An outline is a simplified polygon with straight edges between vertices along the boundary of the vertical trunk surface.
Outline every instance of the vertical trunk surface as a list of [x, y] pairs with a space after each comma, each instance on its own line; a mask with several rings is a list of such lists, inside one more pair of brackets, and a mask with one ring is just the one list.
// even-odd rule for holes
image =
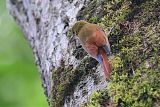
[[107, 83], [103, 77], [103, 73], [101, 72], [101, 68], [94, 59], [90, 58], [84, 51], [77, 40], [75, 38], [71, 40], [70, 38], [72, 35], [68, 32], [77, 19], [82, 19], [84, 11], [81, 11], [89, 3], [94, 4], [90, 1], [84, 0], [8, 0], [7, 5], [11, 14], [22, 29], [32, 49], [33, 53], [35, 57], [35, 61], [40, 73], [42, 82], [49, 105], [53, 106], [57, 106], [62, 105], [66, 107], [77, 107], [86, 102], [89, 97], [94, 90], [101, 89], [105, 87]]

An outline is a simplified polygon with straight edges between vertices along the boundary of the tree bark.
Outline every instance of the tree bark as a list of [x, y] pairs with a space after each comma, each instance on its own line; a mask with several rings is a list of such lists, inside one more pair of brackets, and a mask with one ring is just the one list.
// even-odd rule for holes
[[[77, 81], [73, 86], [74, 88], [67, 88], [63, 91], [66, 91], [72, 89], [72, 92], [68, 94], [63, 93], [62, 100], [62, 105], [66, 107], [78, 107], [82, 104], [85, 103], [94, 90], [98, 90], [104, 88], [107, 84], [104, 78], [103, 79], [103, 74], [101, 68], [94, 59], [90, 58], [84, 51], [80, 45], [78, 39], [71, 39], [68, 31], [76, 21], [78, 19], [83, 16], [84, 12], [80, 11], [92, 1], [88, 0], [8, 0], [7, 3], [8, 8], [11, 14], [22, 29], [32, 49], [35, 59], [36, 64], [39, 69], [39, 72], [41, 76], [42, 84], [44, 88], [48, 103], [51, 106], [56, 106], [55, 101], [51, 104], [52, 101], [55, 94], [52, 93], [52, 89], [54, 92], [57, 87], [55, 81], [59, 81], [54, 78], [54, 72], [51, 71], [57, 71], [57, 68], [61, 72], [66, 71], [61, 68], [67, 68], [72, 66], [72, 72], [75, 71], [75, 73], [80, 72], [87, 71], [83, 73], [78, 80], [74, 78], [79, 78], [76, 75], [72, 76], [74, 79], [69, 79], [66, 86], [72, 86], [72, 82], [75, 80]], [[87, 65], [88, 63], [92, 63], [94, 65]], [[89, 69], [83, 69], [87, 66]], [[84, 67], [81, 67], [83, 64], [84, 63]], [[97, 84], [95, 82], [98, 80]], [[65, 76], [64, 74], [60, 75]]]

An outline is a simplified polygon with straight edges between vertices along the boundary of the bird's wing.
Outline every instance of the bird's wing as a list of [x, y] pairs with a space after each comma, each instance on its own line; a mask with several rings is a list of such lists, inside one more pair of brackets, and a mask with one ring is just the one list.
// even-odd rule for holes
[[95, 33], [95, 37], [94, 35], [95, 42], [98, 47], [101, 47], [107, 44], [107, 40], [108, 40], [105, 35], [105, 33], [100, 29], [98, 27]]
[[102, 30], [98, 28], [95, 34], [96, 44], [98, 47], [103, 47], [105, 50], [107, 54], [107, 55], [111, 55], [111, 50], [110, 45], [108, 39], [105, 34], [103, 30], [102, 32]]
[[98, 54], [98, 47], [96, 45], [89, 41], [87, 41], [83, 47], [86, 52], [90, 55], [91, 55], [91, 57], [95, 58], [95, 60]]

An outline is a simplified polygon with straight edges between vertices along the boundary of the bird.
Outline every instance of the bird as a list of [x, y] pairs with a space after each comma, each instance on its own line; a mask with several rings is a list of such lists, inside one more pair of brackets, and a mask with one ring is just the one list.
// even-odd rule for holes
[[111, 50], [110, 46], [109, 41], [105, 33], [102, 28], [95, 24], [93, 24], [83, 20], [79, 21], [78, 21], [73, 25], [72, 30], [73, 34], [77, 36], [80, 41], [81, 44], [83, 48], [91, 57], [95, 59], [101, 64], [102, 64], [104, 70], [105, 78], [108, 79], [109, 79], [111, 71], [111, 64], [108, 58], [111, 54]]

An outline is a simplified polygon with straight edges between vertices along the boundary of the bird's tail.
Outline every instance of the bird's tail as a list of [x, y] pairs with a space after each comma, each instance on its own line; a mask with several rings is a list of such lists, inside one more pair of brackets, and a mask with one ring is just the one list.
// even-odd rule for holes
[[102, 48], [100, 49], [100, 53], [101, 55], [103, 60], [102, 63], [105, 75], [108, 80], [111, 72], [111, 66], [107, 57], [107, 55], [104, 49]]

